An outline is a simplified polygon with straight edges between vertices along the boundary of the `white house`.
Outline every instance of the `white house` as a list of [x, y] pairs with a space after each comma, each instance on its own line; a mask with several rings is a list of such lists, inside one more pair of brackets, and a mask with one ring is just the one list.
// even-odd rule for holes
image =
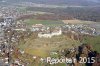
[[46, 27], [42, 24], [34, 24], [36, 25], [32, 25], [32, 29], [30, 30], [35, 31], [43, 30], [44, 27]]

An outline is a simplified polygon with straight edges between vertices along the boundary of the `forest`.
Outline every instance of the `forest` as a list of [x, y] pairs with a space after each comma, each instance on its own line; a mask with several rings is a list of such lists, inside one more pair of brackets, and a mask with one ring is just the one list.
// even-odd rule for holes
[[55, 19], [74, 19], [72, 18], [77, 19], [89, 21], [93, 21], [98, 22], [100, 21], [100, 7], [74, 7], [60, 8], [46, 8], [32, 7], [28, 7], [25, 9], [32, 11], [40, 11], [54, 13], [53, 15], [51, 14], [43, 16], [42, 14], [42, 17], [40, 15], [39, 17], [44, 18], [45, 18], [45, 16], [49, 18], [50, 18], [50, 16], [54, 19], [55, 16]]

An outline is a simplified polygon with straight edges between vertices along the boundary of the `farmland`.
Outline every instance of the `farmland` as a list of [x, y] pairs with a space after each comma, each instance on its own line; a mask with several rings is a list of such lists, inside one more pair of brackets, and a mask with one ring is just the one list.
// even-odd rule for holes
[[32, 19], [28, 19], [24, 21], [26, 22], [26, 24], [30, 25], [37, 24], [41, 24], [49, 26], [60, 26], [65, 24], [60, 20], [42, 20]]

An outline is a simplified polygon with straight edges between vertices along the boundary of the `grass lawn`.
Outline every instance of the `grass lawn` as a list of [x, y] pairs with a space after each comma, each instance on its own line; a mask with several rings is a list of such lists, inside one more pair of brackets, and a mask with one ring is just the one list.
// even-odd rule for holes
[[31, 55], [39, 56], [44, 57], [48, 57], [49, 55], [45, 50], [41, 49], [37, 48], [39, 49], [25, 49], [25, 52]]
[[55, 36], [50, 39], [51, 38], [40, 38], [32, 39], [30, 38], [34, 36], [32, 36], [28, 39], [26, 39], [25, 43], [22, 41], [20, 42], [19, 47], [20, 49], [25, 50], [25, 52], [29, 54], [38, 56], [45, 57], [49, 56], [49, 54], [51, 51], [55, 51], [60, 50], [67, 48], [71, 48], [73, 44], [74, 45], [78, 46], [80, 43], [77, 41], [71, 39], [63, 35], [59, 36]]
[[41, 24], [49, 26], [60, 26], [65, 24], [61, 21], [59, 20], [42, 20], [32, 19], [28, 19], [24, 22], [26, 22], [26, 24], [30, 25], [37, 24]]

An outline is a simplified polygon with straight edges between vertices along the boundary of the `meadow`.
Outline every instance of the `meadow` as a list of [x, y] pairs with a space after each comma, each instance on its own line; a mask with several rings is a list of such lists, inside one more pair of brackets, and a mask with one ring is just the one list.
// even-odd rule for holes
[[66, 36], [62, 35], [60, 36], [55, 36], [51, 38], [35, 38], [34, 40], [33, 36], [30, 36], [30, 38], [28, 38], [24, 41], [21, 40], [20, 45], [19, 43], [19, 48], [23, 50], [27, 53], [31, 55], [34, 55], [42, 57], [47, 57], [51, 55], [49, 53], [52, 51], [57, 51], [70, 48], [72, 47], [72, 45], [78, 46], [80, 43], [78, 41], [74, 40], [71, 39]]
[[33, 19], [28, 19], [24, 21], [27, 22], [25, 23], [29, 25], [38, 24], [42, 24], [48, 26], [60, 26], [65, 24], [60, 20], [45, 20]]

